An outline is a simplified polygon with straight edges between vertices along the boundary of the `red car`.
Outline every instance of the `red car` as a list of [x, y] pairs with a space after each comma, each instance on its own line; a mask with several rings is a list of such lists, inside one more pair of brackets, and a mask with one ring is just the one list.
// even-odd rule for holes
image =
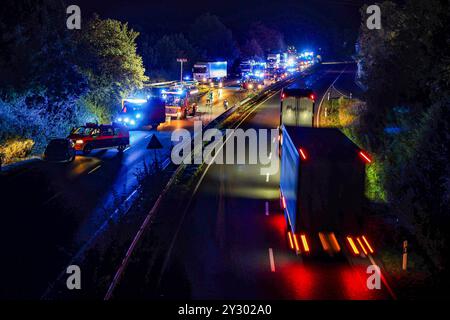
[[94, 149], [98, 149], [117, 148], [119, 152], [123, 152], [129, 145], [129, 132], [127, 128], [119, 124], [100, 125], [93, 123], [87, 123], [86, 125], [75, 128], [72, 130], [68, 138], [73, 141], [75, 150], [84, 152], [84, 154], [89, 154]]

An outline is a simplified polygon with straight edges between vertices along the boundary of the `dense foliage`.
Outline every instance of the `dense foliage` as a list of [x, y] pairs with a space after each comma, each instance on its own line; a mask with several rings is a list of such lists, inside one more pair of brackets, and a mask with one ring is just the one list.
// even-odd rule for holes
[[[66, 7], [58, 0], [38, 1], [23, 0], [7, 2], [1, 6], [0, 17], [0, 92], [0, 146], [8, 162], [33, 152], [41, 152], [50, 137], [65, 137], [71, 127], [87, 121], [108, 121], [119, 109], [121, 98], [135, 88], [141, 87], [146, 78], [141, 57], [136, 52], [136, 39], [138, 35], [125, 24], [114, 20], [102, 20], [97, 17], [84, 21], [81, 30], [70, 30], [66, 28]], [[14, 141], [23, 141], [32, 140], [32, 143], [22, 143], [26, 150], [18, 150]]]
[[[381, 2], [382, 30], [368, 30], [364, 23], [361, 27], [359, 42], [360, 53], [358, 57], [362, 72], [361, 79], [367, 89], [366, 96], [367, 107], [362, 117], [360, 125], [361, 135], [367, 136], [367, 146], [376, 157], [383, 169], [381, 181], [391, 210], [399, 217], [404, 226], [413, 231], [418, 239], [437, 267], [442, 268], [448, 265], [448, 253], [450, 242], [450, 220], [449, 199], [450, 193], [449, 144], [450, 140], [449, 125], [450, 44], [449, 31], [450, 11], [448, 2], [436, 0], [425, 1], [407, 0], [401, 7], [391, 2]], [[362, 14], [366, 17], [364, 8]]]

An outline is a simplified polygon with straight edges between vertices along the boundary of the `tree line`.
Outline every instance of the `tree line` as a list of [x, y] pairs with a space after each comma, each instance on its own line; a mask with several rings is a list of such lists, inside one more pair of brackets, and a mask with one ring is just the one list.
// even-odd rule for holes
[[[412, 232], [439, 270], [448, 270], [450, 257], [448, 253], [450, 244], [450, 177], [449, 156], [450, 120], [449, 113], [450, 53], [449, 6], [448, 2], [436, 0], [422, 1], [406, 0], [401, 6], [389, 1], [381, 2], [382, 29], [378, 30], [368, 30], [363, 23], [360, 30], [358, 59], [361, 67], [361, 80], [367, 89], [365, 96], [367, 106], [360, 120], [359, 128], [363, 143], [375, 155], [375, 162], [380, 164], [378, 172], [389, 210], [397, 216], [403, 226]], [[365, 18], [365, 8], [361, 12]]]
[[207, 14], [198, 17], [186, 31], [174, 34], [156, 35], [145, 29], [141, 35], [126, 23], [111, 19], [103, 19], [98, 16], [83, 17], [81, 30], [70, 30], [66, 28], [66, 4], [59, 0], [20, 0], [7, 2], [0, 7], [0, 101], [0, 150], [6, 163], [33, 153], [41, 153], [50, 138], [66, 136], [71, 127], [90, 121], [109, 122], [119, 110], [121, 98], [125, 97], [148, 81], [171, 80], [179, 78], [179, 68], [175, 58], [183, 57], [188, 59], [188, 70], [196, 61], [215, 59], [226, 60], [231, 64], [244, 55], [250, 58], [263, 58], [266, 50], [283, 49], [283, 36], [278, 32], [259, 23], [255, 23], [247, 42], [240, 44], [235, 40], [231, 31], [215, 15]]

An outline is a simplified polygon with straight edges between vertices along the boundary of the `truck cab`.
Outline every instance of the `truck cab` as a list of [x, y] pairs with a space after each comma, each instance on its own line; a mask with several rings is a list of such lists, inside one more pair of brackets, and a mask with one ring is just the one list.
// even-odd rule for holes
[[172, 88], [168, 90], [162, 90], [162, 96], [165, 102], [165, 116], [178, 119], [186, 119], [188, 115], [193, 116], [196, 114], [198, 106], [198, 89], [194, 88], [184, 87], [177, 88]]
[[136, 129], [151, 126], [152, 129], [156, 129], [160, 124], [165, 122], [165, 101], [160, 97], [149, 97], [145, 99], [137, 98], [131, 98], [123, 99], [121, 111], [116, 118], [117, 122], [130, 129]]

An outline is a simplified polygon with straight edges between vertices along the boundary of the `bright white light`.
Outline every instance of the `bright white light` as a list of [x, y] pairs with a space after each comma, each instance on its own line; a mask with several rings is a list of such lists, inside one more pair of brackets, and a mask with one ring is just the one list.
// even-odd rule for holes
[[137, 119], [141, 118], [141, 114], [139, 113], [137, 113], [136, 116]]
[[82, 144], [85, 142], [82, 140], [76, 140], [76, 144]]
[[128, 123], [130, 120], [127, 116], [124, 120], [125, 123]]
[[119, 117], [117, 120], [120, 122], [122, 122], [123, 119]]
[[147, 101], [146, 99], [134, 98], [130, 98], [128, 99], [124, 99], [124, 101], [128, 101], [127, 102], [139, 104], [146, 103]]
[[133, 120], [130, 120], [130, 124], [133, 125], [137, 124], [136, 123], [135, 120], [131, 119]]

